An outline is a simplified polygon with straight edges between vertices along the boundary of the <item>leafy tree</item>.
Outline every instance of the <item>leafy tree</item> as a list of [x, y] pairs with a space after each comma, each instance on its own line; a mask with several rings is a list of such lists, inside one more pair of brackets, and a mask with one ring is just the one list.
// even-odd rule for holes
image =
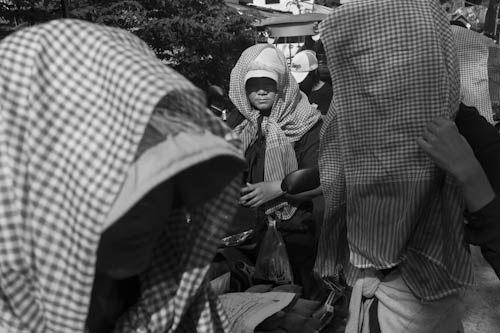
[[137, 33], [151, 45], [161, 59], [168, 63], [195, 83], [204, 88], [210, 83], [220, 85], [228, 89], [230, 71], [245, 48], [255, 43], [256, 35], [251, 25], [251, 19], [240, 15], [233, 9], [225, 5], [224, 1], [202, 1], [188, 0], [179, 5], [182, 1], [171, 1], [164, 9], [156, 11], [156, 20], [148, 24], [148, 28]]
[[19, 25], [33, 24], [61, 17], [61, 2], [50, 0], [15, 0], [7, 1], [9, 0], [0, 2], [0, 14], [4, 19], [5, 23], [10, 23], [16, 26]]
[[[251, 24], [259, 16], [242, 16], [235, 10], [225, 4], [224, 0], [71, 0], [68, 13], [71, 17], [126, 29], [136, 34], [150, 45], [160, 59], [177, 70], [202, 89], [206, 89], [209, 84], [218, 84], [227, 90], [231, 70], [243, 50], [256, 42], [256, 34]], [[33, 24], [61, 17], [63, 12], [62, 4], [64, 0], [15, 0], [15, 5], [3, 11], [4, 17], [8, 14], [19, 24], [25, 22]]]

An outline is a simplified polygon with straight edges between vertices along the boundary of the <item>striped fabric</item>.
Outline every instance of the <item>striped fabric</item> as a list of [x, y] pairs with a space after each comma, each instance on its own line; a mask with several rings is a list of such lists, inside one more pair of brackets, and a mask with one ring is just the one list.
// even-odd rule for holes
[[[94, 275], [95, 255], [105, 219], [119, 192], [131, 164], [137, 155], [139, 144], [155, 107], [161, 99], [166, 108], [172, 121], [191, 121], [219, 136], [227, 134], [228, 130], [205, 109], [203, 93], [177, 73], [160, 62], [146, 44], [133, 35], [125, 31], [74, 20], [58, 20], [19, 31], [0, 42], [0, 119], [0, 332], [83, 332]], [[191, 212], [191, 224], [171, 219], [164, 240], [156, 250], [155, 265], [141, 277], [142, 297], [136, 309], [121, 319], [117, 332], [227, 332], [227, 322], [220, 306], [207, 287], [206, 273], [226, 223], [224, 216], [234, 214], [239, 191], [238, 184], [233, 183], [197, 211]], [[172, 168], [179, 170], [188, 166], [182, 156], [171, 154]], [[175, 133], [176, 127], [172, 125], [164, 133]], [[184, 118], [176, 117], [175, 112], [183, 114]]]
[[461, 99], [464, 104], [470, 106], [477, 108], [480, 114], [490, 123], [494, 124], [491, 100], [489, 91], [488, 64], [489, 44], [491, 43], [488, 38], [481, 34], [458, 26], [451, 27], [457, 48], [460, 66], [461, 94]]
[[[426, 300], [438, 299], [472, 283], [471, 261], [463, 236], [462, 202], [458, 189], [449, 176], [444, 175], [418, 147], [416, 141], [426, 123], [437, 116], [453, 116], [459, 105], [459, 76], [456, 49], [449, 24], [444, 13], [435, 0], [363, 0], [350, 2], [339, 7], [322, 22], [320, 29], [327, 56], [334, 94], [321, 134], [319, 163], [321, 182], [326, 204], [323, 226], [315, 268], [322, 276], [337, 275], [339, 267], [345, 267], [350, 283], [354, 282], [361, 269], [371, 267], [383, 269], [399, 265], [404, 280], [417, 297]], [[389, 23], [381, 17], [391, 18]]]
[[[284, 74], [279, 78], [277, 100], [272, 107], [272, 111], [269, 117], [264, 117], [262, 124], [262, 132], [266, 139], [264, 181], [272, 181], [281, 180], [288, 174], [298, 168], [297, 160], [293, 146], [298, 140], [314, 126], [321, 116], [320, 112], [308, 102], [307, 97], [301, 92], [288, 67], [283, 53], [277, 49], [275, 49], [282, 65]], [[234, 132], [240, 136], [245, 151], [257, 139], [257, 131], [259, 112], [251, 107], [246, 95], [244, 78], [249, 69], [254, 69], [252, 62], [265, 48], [275, 48], [268, 44], [257, 44], [244, 51], [231, 73], [229, 96], [234, 104], [245, 118], [243, 122], [235, 128]], [[282, 200], [274, 200], [266, 209], [266, 214], [275, 213], [282, 219], [286, 220], [290, 219], [296, 211], [295, 207]]]

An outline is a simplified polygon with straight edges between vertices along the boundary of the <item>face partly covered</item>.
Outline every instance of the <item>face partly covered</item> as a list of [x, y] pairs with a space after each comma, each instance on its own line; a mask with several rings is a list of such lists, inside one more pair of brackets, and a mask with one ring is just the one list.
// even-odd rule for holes
[[164, 231], [167, 223], [175, 223], [168, 220], [173, 210], [183, 207], [190, 210], [200, 206], [221, 192], [242, 168], [244, 162], [238, 157], [227, 155], [223, 155], [199, 163], [185, 170], [154, 188], [120, 218], [102, 233], [97, 252], [96, 275], [100, 275], [115, 279], [125, 279], [144, 272], [151, 264], [153, 259], [153, 252], [159, 238]]
[[[181, 218], [172, 218], [171, 214], [175, 209], [184, 208], [188, 211], [192, 211], [218, 196], [237, 175], [244, 166], [244, 162], [239, 155], [225, 154], [198, 163], [168, 179], [151, 190], [106, 229], [102, 232], [97, 251], [96, 268], [88, 317], [86, 323], [91, 332], [111, 332], [116, 321], [127, 308], [136, 302], [140, 294], [140, 284], [137, 276], [146, 271], [152, 265], [160, 237], [165, 236], [168, 224], [175, 231], [175, 223], [187, 223]], [[170, 256], [173, 254], [164, 252], [160, 255]], [[204, 223], [215, 223], [213, 220]], [[202, 139], [207, 140], [204, 135]]]
[[256, 109], [260, 111], [269, 113], [273, 105], [277, 95], [277, 82], [269, 78], [263, 77], [249, 78], [245, 86], [247, 97], [251, 105]]
[[165, 224], [172, 209], [174, 198], [174, 187], [173, 182], [167, 181], [154, 189], [145, 196], [118, 221], [112, 225], [102, 233], [97, 255], [96, 273], [105, 275], [114, 279], [122, 279], [130, 277], [140, 273], [146, 269], [150, 265], [153, 255], [153, 250], [158, 239], [165, 227]]

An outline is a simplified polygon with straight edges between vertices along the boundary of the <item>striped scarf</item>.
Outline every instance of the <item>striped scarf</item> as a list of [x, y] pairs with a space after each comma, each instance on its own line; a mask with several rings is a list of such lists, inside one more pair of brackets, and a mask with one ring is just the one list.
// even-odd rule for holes
[[[57, 20], [18, 31], [0, 42], [0, 105], [0, 191], [2, 195], [0, 208], [0, 332], [83, 332], [93, 284], [97, 249], [107, 216], [119, 193], [133, 162], [148, 147], [142, 138], [159, 100], [166, 107], [155, 113], [157, 117], [164, 113], [169, 119], [161, 124], [166, 140], [173, 140], [176, 133], [190, 130], [178, 124], [189, 122], [208, 130], [215, 136], [224, 137], [229, 131], [206, 110], [203, 93], [180, 75], [159, 61], [149, 47], [135, 36], [125, 31], [75, 20]], [[220, 305], [210, 291], [206, 278], [207, 271], [227, 223], [226, 217], [234, 213], [239, 190], [238, 184], [234, 183], [190, 215], [193, 221], [186, 225], [185, 220], [169, 220], [168, 229], [155, 253], [153, 266], [141, 276], [141, 300], [119, 321], [118, 332], [227, 332], [227, 321]], [[174, 173], [190, 166], [188, 150], [165, 152]]]
[[471, 264], [468, 249], [463, 240], [463, 218], [460, 192], [449, 176], [445, 176], [417, 146], [416, 139], [430, 120], [438, 116], [453, 117], [459, 106], [459, 66], [454, 41], [446, 16], [435, 0], [364, 0], [350, 2], [339, 7], [322, 22], [320, 29], [327, 56], [333, 89], [332, 103], [321, 132], [319, 164], [321, 181], [326, 207], [315, 270], [324, 276], [337, 275], [339, 267], [345, 267], [352, 284], [361, 268], [385, 269], [399, 264], [403, 278], [417, 296], [427, 300], [436, 299], [453, 292], [472, 282]]
[[[283, 75], [279, 77], [277, 97], [269, 117], [263, 117], [262, 126], [262, 132], [266, 139], [264, 175], [264, 181], [272, 181], [283, 180], [286, 175], [298, 168], [296, 155], [294, 149], [294, 144], [316, 124], [320, 117], [320, 113], [309, 103], [307, 97], [301, 92], [288, 67], [283, 53], [276, 49], [283, 67]], [[245, 118], [233, 131], [240, 136], [244, 151], [257, 139], [258, 131], [258, 120], [260, 113], [251, 106], [246, 95], [244, 78], [249, 69], [254, 69], [251, 62], [266, 48], [275, 48], [270, 44], [257, 44], [245, 50], [242, 54], [231, 73], [229, 96], [234, 104]], [[293, 216], [297, 208], [282, 199], [278, 199], [271, 202], [266, 208], [266, 214], [276, 213], [282, 220], [288, 220]]]

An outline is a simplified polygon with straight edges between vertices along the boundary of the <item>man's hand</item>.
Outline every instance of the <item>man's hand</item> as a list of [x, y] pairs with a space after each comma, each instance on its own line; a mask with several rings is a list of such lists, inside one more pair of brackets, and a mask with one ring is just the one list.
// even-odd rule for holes
[[273, 181], [271, 182], [261, 182], [253, 184], [247, 183], [241, 190], [240, 204], [248, 207], [255, 208], [260, 206], [278, 197], [284, 193], [281, 189], [281, 181]]
[[457, 179], [465, 198], [469, 211], [473, 212], [479, 210], [494, 199], [495, 194], [491, 185], [484, 171], [475, 156], [472, 149], [464, 138], [459, 132], [454, 122], [450, 120], [440, 117], [433, 120], [426, 127], [421, 138], [416, 139], [418, 144], [435, 162], [438, 166], [452, 174]]
[[418, 144], [435, 162], [439, 167], [449, 172], [453, 175], [460, 181], [466, 181], [466, 179], [479, 165], [470, 146], [465, 139], [459, 132], [454, 122], [443, 117], [439, 117], [429, 122], [424, 130], [422, 137], [417, 139]]

